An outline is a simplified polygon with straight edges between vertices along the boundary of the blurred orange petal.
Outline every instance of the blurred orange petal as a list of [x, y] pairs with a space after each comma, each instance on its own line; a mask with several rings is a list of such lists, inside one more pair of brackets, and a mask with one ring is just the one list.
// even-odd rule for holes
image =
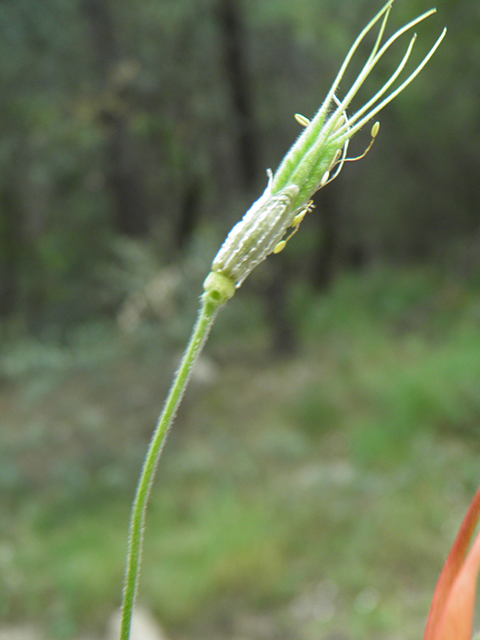
[[480, 568], [480, 534], [479, 534], [451, 589], [443, 611], [440, 616], [433, 636], [434, 640], [472, 640], [473, 622], [478, 575]]
[[477, 538], [466, 559], [467, 550], [480, 517], [480, 488], [472, 502], [439, 578], [435, 591], [425, 633], [424, 640], [471, 640], [476, 589], [478, 575], [480, 568], [480, 534]]

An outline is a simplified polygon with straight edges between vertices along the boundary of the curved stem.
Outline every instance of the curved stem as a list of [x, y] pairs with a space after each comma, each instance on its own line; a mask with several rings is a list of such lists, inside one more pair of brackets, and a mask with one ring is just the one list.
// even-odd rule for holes
[[132, 618], [139, 578], [146, 512], [150, 493], [153, 483], [158, 462], [166, 437], [184, 393], [194, 364], [205, 343], [218, 311], [224, 300], [220, 300], [215, 295], [206, 293], [202, 298], [202, 306], [188, 345], [170, 391], [163, 410], [160, 416], [147, 453], [139, 481], [131, 515], [127, 561], [123, 594], [122, 615], [120, 640], [129, 640], [131, 629]]

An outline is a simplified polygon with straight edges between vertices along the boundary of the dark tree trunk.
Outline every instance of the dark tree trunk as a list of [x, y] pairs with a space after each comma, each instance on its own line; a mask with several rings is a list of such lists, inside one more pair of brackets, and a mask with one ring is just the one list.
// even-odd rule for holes
[[224, 61], [234, 112], [233, 122], [236, 126], [237, 144], [240, 174], [242, 179], [243, 187], [248, 191], [254, 187], [258, 176], [259, 158], [253, 104], [251, 98], [251, 91], [249, 86], [247, 66], [245, 57], [246, 43], [246, 36], [238, 1], [234, 0], [219, 0], [218, 9], [218, 15], [219, 25], [223, 36], [224, 56]]
[[186, 248], [191, 238], [197, 220], [201, 198], [201, 182], [199, 176], [192, 176], [189, 184], [186, 185], [184, 195], [179, 214], [179, 221], [177, 225], [175, 236], [175, 245], [177, 250], [182, 251]]
[[114, 210], [115, 226], [117, 231], [131, 237], [144, 237], [148, 235], [149, 229], [149, 222], [145, 194], [137, 173], [137, 169], [134, 162], [130, 148], [127, 130], [127, 123], [124, 117], [113, 114], [103, 115], [103, 119], [109, 119], [109, 133], [107, 145], [105, 152], [106, 158], [106, 179], [111, 191], [114, 203]]
[[22, 210], [17, 197], [11, 186], [6, 186], [0, 193], [0, 279], [0, 317], [8, 316], [15, 308], [19, 289], [20, 267], [22, 256], [22, 240], [21, 233], [23, 217]]
[[90, 26], [96, 66], [104, 91], [105, 103], [99, 114], [99, 119], [106, 126], [107, 136], [105, 155], [105, 176], [113, 199], [115, 228], [120, 233], [133, 237], [145, 237], [149, 231], [149, 224], [147, 202], [131, 147], [128, 132], [128, 109], [116, 109], [109, 106], [123, 101], [122, 93], [126, 86], [116, 86], [113, 80], [113, 74], [121, 61], [116, 41], [112, 16], [108, 0], [82, 0], [82, 8]]
[[337, 262], [339, 246], [338, 206], [337, 191], [334, 185], [330, 184], [326, 189], [317, 194], [314, 200], [316, 200], [317, 208], [312, 214], [318, 222], [320, 229], [320, 240], [317, 247], [317, 251], [312, 260], [311, 282], [315, 290], [319, 292], [328, 290], [334, 280]]
[[272, 330], [272, 349], [273, 355], [279, 357], [292, 355], [295, 351], [297, 345], [296, 336], [293, 324], [287, 313], [288, 306], [287, 301], [287, 280], [289, 272], [288, 266], [286, 258], [278, 256], [273, 268], [272, 278], [263, 293], [265, 300], [267, 318]]
[[118, 59], [118, 55], [112, 18], [109, 5], [109, 0], [82, 0], [81, 7], [89, 23], [91, 32], [92, 42], [98, 72], [102, 80], [108, 79], [114, 65]]

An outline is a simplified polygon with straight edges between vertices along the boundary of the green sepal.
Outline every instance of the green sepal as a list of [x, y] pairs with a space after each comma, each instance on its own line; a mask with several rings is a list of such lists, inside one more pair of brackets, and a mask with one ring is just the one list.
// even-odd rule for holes
[[203, 285], [205, 293], [215, 299], [220, 304], [226, 303], [235, 294], [236, 288], [235, 280], [223, 274], [211, 271], [205, 280]]

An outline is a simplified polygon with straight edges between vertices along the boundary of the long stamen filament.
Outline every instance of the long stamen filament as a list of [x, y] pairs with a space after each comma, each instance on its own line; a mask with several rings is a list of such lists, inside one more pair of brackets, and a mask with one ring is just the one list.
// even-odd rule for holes
[[[435, 13], [437, 9], [432, 9], [419, 16], [405, 25], [391, 36], [379, 50], [380, 42], [385, 29], [387, 19], [391, 9], [391, 3], [388, 3], [367, 26], [357, 39], [351, 48], [344, 62], [320, 111], [323, 112], [328, 99], [330, 104], [334, 100], [338, 106], [330, 116], [323, 131], [324, 135], [318, 142], [316, 146], [321, 145], [326, 138], [332, 135], [339, 119], [375, 66], [386, 52], [399, 37], [419, 23]], [[385, 13], [377, 38], [367, 61], [343, 100], [338, 101], [334, 93], [348, 64], [363, 38], [366, 34], [380, 18]], [[379, 98], [385, 93], [401, 72], [409, 57], [414, 40], [408, 47], [406, 55], [393, 75], [380, 91], [368, 102], [368, 106], [363, 107], [358, 117], [353, 116], [354, 122], [372, 107]], [[349, 125], [351, 119], [337, 130], [341, 135], [350, 137], [359, 127], [352, 129]], [[372, 111], [372, 117], [379, 111]], [[407, 86], [407, 83], [401, 86]]]
[[436, 13], [436, 9], [434, 8], [430, 10], [419, 16], [396, 31], [384, 44], [380, 50], [375, 57], [375, 59], [372, 64], [375, 65], [385, 53], [393, 44], [396, 40], [400, 38], [403, 34], [410, 30], [415, 26], [426, 19], [432, 15]]
[[347, 138], [342, 151], [341, 156], [338, 160], [333, 163], [333, 167], [336, 167], [335, 172], [331, 175], [326, 183], [322, 185], [322, 187], [331, 182], [338, 176], [342, 169], [345, 162], [348, 160], [347, 157], [348, 148], [350, 140], [351, 139]]
[[[274, 190], [278, 190], [286, 184], [287, 180], [291, 178], [293, 170], [295, 153], [308, 141], [315, 142], [316, 147], [321, 147], [332, 130], [330, 127], [326, 129], [322, 126], [329, 110], [336, 91], [351, 60], [359, 46], [365, 37], [379, 20], [384, 16], [378, 37], [371, 55], [375, 55], [376, 51], [380, 45], [381, 36], [385, 29], [386, 22], [394, 0], [389, 0], [384, 6], [361, 32], [354, 42], [347, 55], [322, 105], [314, 117], [311, 121], [311, 126], [304, 131], [294, 144], [289, 153], [284, 159], [277, 171], [275, 175], [273, 186]], [[281, 174], [282, 178], [278, 179]]]
[[[342, 107], [344, 111], [351, 100], [370, 73], [374, 66], [381, 56], [377, 55], [384, 33], [389, 15], [391, 10], [391, 5], [386, 12], [372, 50], [367, 60], [359, 73], [355, 82], [352, 86], [347, 94], [342, 101], [335, 100], [339, 108]], [[332, 117], [336, 117], [336, 111], [332, 116]], [[381, 52], [386, 48], [383, 46]]]
[[327, 171], [327, 180], [321, 182], [320, 187], [321, 188], [333, 181], [338, 175], [342, 169], [345, 162], [354, 162], [363, 158], [367, 155], [374, 143], [380, 128], [380, 123], [377, 121], [373, 126], [371, 132], [371, 139], [369, 144], [362, 154], [356, 157], [351, 158], [347, 158], [347, 153], [349, 138], [347, 138], [340, 158], [335, 158], [331, 168], [336, 168], [335, 173], [330, 176]]
[[[417, 36], [414, 34], [404, 55], [397, 68], [388, 81], [384, 85], [363, 107], [353, 114], [348, 122], [352, 125], [357, 122], [360, 118], [372, 108], [388, 90], [396, 80], [403, 70], [409, 58]], [[351, 127], [347, 129], [350, 131]]]
[[[379, 61], [387, 51], [399, 37], [419, 23], [435, 13], [437, 9], [431, 9], [415, 19], [408, 23], [398, 30], [390, 37], [373, 57], [370, 54], [369, 61], [371, 63], [365, 65], [355, 81], [341, 102], [336, 111], [332, 114], [332, 118], [338, 117], [341, 111], [346, 109], [368, 76]], [[375, 43], [374, 51], [378, 44]]]
[[385, 30], [387, 21], [391, 11], [392, 5], [391, 4], [386, 12], [383, 19], [373, 48], [366, 62], [365, 66], [369, 64], [376, 54], [380, 46]]
[[[335, 173], [327, 179], [329, 183], [340, 171], [346, 158], [346, 143], [358, 130], [401, 92], [421, 71], [433, 55], [445, 36], [445, 29], [433, 46], [413, 72], [393, 91], [392, 87], [406, 67], [416, 39], [416, 34], [412, 37], [404, 54], [395, 70], [379, 91], [350, 117], [346, 116], [346, 110], [371, 72], [394, 43], [404, 34], [436, 12], [436, 8], [429, 10], [408, 23], [398, 30], [382, 44], [387, 22], [394, 0], [389, 0], [357, 37], [349, 51], [321, 107], [304, 131], [294, 144], [275, 174], [272, 185], [273, 192], [277, 192], [291, 181], [301, 181], [304, 185], [298, 196], [300, 202], [307, 190], [315, 187], [316, 182], [306, 183], [298, 163], [303, 151], [303, 161], [319, 166], [319, 170], [325, 166], [321, 160], [325, 147], [343, 147], [343, 152], [339, 161], [331, 163], [329, 171], [335, 166]], [[337, 99], [336, 94], [347, 68], [365, 37], [380, 20], [381, 22], [374, 44], [367, 59], [360, 72], [342, 100]]]
[[344, 130], [344, 135], [348, 132], [349, 138], [370, 120], [408, 86], [422, 70], [436, 51], [445, 36], [447, 30], [444, 28], [441, 34], [435, 43], [419, 65], [416, 68], [402, 83], [374, 108], [362, 118], [352, 127]]
[[[359, 46], [365, 37], [371, 30], [376, 23], [380, 20], [385, 13], [389, 12], [393, 3], [393, 0], [389, 0], [386, 4], [361, 32], [354, 42], [347, 55], [331, 87], [317, 116], [321, 113], [324, 114], [330, 105], [333, 97], [341, 81], [348, 66]], [[383, 23], [382, 25], [383, 29], [385, 28]]]

